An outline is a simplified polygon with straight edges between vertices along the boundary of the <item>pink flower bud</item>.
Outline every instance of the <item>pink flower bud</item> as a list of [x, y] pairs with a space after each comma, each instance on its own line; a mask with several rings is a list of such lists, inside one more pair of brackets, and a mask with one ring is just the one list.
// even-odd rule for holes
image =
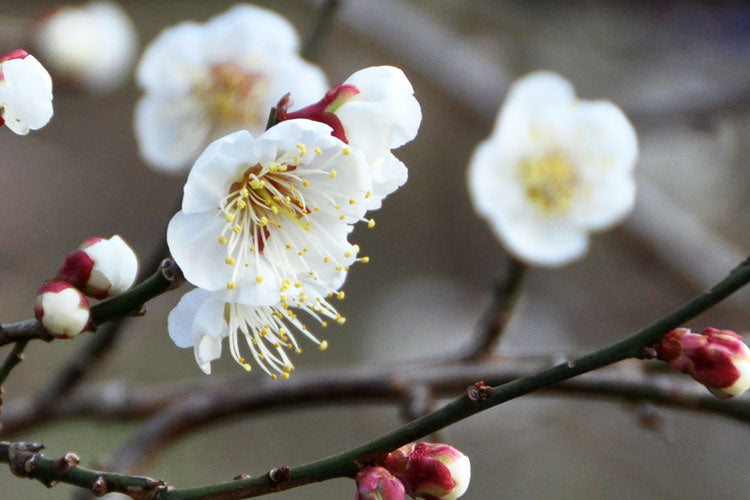
[[84, 331], [88, 325], [90, 313], [88, 301], [84, 295], [69, 283], [62, 281], [52, 281], [46, 283], [39, 289], [34, 310], [36, 319], [51, 333], [58, 338], [72, 338]]
[[58, 278], [67, 281], [88, 295], [97, 299], [101, 299], [122, 293], [131, 287], [136, 277], [138, 266], [137, 258], [134, 252], [126, 242], [117, 234], [108, 239], [97, 237], [89, 238], [76, 250], [68, 255], [63, 265], [58, 272]]
[[405, 490], [403, 484], [388, 471], [382, 467], [376, 466], [363, 468], [357, 475], [355, 479], [357, 487], [357, 491], [355, 495], [355, 500], [403, 500], [405, 497]]
[[695, 380], [704, 385], [716, 396], [723, 399], [738, 395], [750, 389], [750, 349], [745, 345], [741, 336], [730, 330], [720, 330], [709, 327], [700, 334], [692, 333], [688, 328], [679, 328], [669, 333], [655, 346], [659, 358], [669, 363], [672, 368], [692, 376]]
[[470, 479], [470, 462], [468, 457], [451, 446], [440, 443], [421, 443], [406, 445], [389, 454], [384, 461], [384, 466], [402, 482], [408, 495], [429, 500], [455, 500], [464, 494], [468, 487]]

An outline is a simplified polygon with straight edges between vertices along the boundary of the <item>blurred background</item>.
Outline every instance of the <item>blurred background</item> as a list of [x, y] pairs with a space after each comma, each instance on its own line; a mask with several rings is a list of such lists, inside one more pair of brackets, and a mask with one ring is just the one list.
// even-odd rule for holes
[[[312, 348], [296, 360], [295, 378], [315, 369], [373, 365], [451, 355], [467, 343], [508, 259], [485, 223], [473, 214], [465, 182], [465, 169], [475, 145], [487, 136], [510, 83], [535, 68], [554, 70], [572, 81], [580, 98], [606, 98], [620, 105], [638, 130], [641, 152], [636, 174], [640, 194], [635, 211], [623, 225], [593, 237], [588, 257], [558, 270], [531, 269], [499, 350], [503, 355], [575, 354], [601, 347], [664, 315], [726, 275], [750, 250], [750, 8], [745, 2], [473, 1], [343, 0], [316, 58], [333, 83], [366, 66], [388, 64], [402, 67], [413, 84], [424, 115], [418, 138], [395, 153], [409, 168], [409, 182], [384, 202], [374, 230], [357, 229], [353, 237], [372, 261], [351, 271], [341, 309], [347, 325], [326, 330], [330, 347], [324, 354]], [[641, 426], [642, 406], [541, 394], [516, 400], [449, 427], [440, 437], [471, 456], [473, 477], [466, 499], [744, 498], [750, 488], [746, 448], [750, 427], [726, 418], [658, 408], [658, 432]], [[132, 130], [133, 107], [140, 94], [132, 82], [104, 97], [55, 86], [53, 121], [25, 138], [0, 129], [0, 317], [4, 323], [31, 317], [36, 287], [55, 273], [66, 254], [88, 236], [120, 233], [144, 260], [163, 245], [166, 225], [181, 197], [183, 177], [153, 173], [139, 158]], [[170, 447], [141, 473], [184, 487], [229, 479], [238, 473], [259, 474], [282, 464], [297, 465], [341, 451], [403, 424], [394, 405], [354, 404], [292, 408], [236, 417], [204, 429]], [[203, 378], [190, 350], [177, 349], [166, 334], [166, 316], [183, 291], [177, 291], [150, 302], [146, 317], [131, 320], [115, 351], [88, 378], [93, 381], [120, 379], [144, 385]], [[11, 439], [44, 442], [51, 457], [75, 450], [86, 464], [111, 455], [138, 423], [78, 421], [39, 426]], [[231, 1], [189, 2], [120, 1], [136, 24], [142, 48], [164, 28], [186, 19], [202, 21], [229, 8]], [[32, 392], [88, 339], [29, 344], [25, 360], [3, 386], [5, 402]], [[687, 325], [698, 331], [710, 325], [750, 333], [750, 290], [745, 290]], [[36, 482], [19, 479], [0, 472], [0, 498], [65, 499], [74, 489], [63, 484], [49, 491]], [[288, 17], [304, 40], [311, 31], [319, 1], [256, 2]], [[281, 499], [352, 498], [355, 484], [348, 480], [337, 480], [276, 494]], [[3, 2], [2, 17], [28, 19], [56, 5], [51, 1]], [[238, 374], [238, 367], [228, 355], [213, 364], [215, 374]], [[254, 371], [243, 383], [258, 384], [266, 380]], [[0, 53], [17, 47], [0, 35]]]

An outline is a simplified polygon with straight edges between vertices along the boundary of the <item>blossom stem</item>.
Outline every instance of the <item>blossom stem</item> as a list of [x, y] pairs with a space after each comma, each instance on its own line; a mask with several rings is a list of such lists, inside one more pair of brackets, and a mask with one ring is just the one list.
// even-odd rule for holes
[[23, 360], [23, 351], [30, 340], [20, 340], [14, 344], [13, 348], [0, 367], [0, 386], [4, 383], [13, 368]]

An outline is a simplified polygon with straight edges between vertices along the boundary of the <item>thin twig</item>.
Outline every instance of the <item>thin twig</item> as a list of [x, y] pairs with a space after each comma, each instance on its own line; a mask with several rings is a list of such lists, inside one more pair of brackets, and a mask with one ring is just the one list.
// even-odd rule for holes
[[312, 31], [308, 37], [301, 52], [303, 57], [310, 60], [314, 60], [317, 56], [319, 51], [321, 42], [327, 33], [338, 9], [340, 5], [340, 0], [323, 0], [323, 4], [320, 8], [318, 16]]
[[3, 363], [0, 367], [0, 385], [3, 384], [14, 367], [20, 363], [23, 359], [23, 351], [30, 340], [21, 340], [16, 342], [11, 351], [8, 355]]
[[482, 316], [479, 322], [477, 334], [469, 347], [468, 352], [461, 358], [467, 360], [476, 360], [491, 357], [511, 315], [517, 300], [522, 279], [526, 269], [525, 264], [511, 257], [508, 264], [506, 274], [500, 282], [494, 287], [492, 302]]

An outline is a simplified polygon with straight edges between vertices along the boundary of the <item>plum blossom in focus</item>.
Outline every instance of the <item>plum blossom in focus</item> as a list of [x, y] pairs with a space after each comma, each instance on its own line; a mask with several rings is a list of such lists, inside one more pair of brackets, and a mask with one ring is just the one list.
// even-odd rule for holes
[[512, 86], [491, 136], [477, 147], [468, 169], [468, 184], [475, 209], [479, 215], [487, 219], [493, 231], [509, 252], [526, 263], [543, 266], [560, 266], [583, 256], [588, 249], [588, 232], [604, 229], [622, 220], [632, 209], [635, 198], [635, 185], [632, 174], [638, 151], [637, 139], [633, 127], [619, 108], [611, 102], [578, 100], [570, 83], [554, 73], [540, 71], [523, 77]]
[[66, 281], [72, 284], [87, 295], [97, 299], [102, 299], [123, 293], [133, 285], [137, 274], [138, 266], [137, 256], [130, 246], [117, 234], [108, 239], [97, 237], [89, 238], [76, 250], [68, 255], [62, 267], [58, 272], [58, 278]]
[[67, 5], [53, 10], [39, 21], [33, 34], [35, 44], [43, 61], [47, 64], [54, 75], [93, 92], [106, 93], [115, 89], [125, 82], [130, 76], [138, 46], [138, 38], [134, 24], [125, 11], [116, 3], [108, 1], [95, 1], [79, 6]]
[[36, 319], [52, 334], [60, 338], [73, 338], [85, 330], [89, 322], [90, 310], [88, 301], [84, 295], [72, 285], [63, 281], [52, 281], [44, 284], [38, 291], [34, 310]]
[[151, 166], [164, 171], [183, 171], [211, 141], [241, 129], [247, 130], [256, 137], [263, 132], [271, 109], [285, 93], [291, 92], [300, 106], [310, 104], [326, 91], [327, 81], [320, 68], [303, 60], [298, 54], [299, 42], [296, 32], [286, 19], [268, 10], [248, 5], [239, 5], [203, 24], [188, 22], [166, 29], [146, 49], [137, 69], [137, 81], [145, 92], [135, 111], [135, 130], [142, 156]]
[[0, 125], [5, 125], [16, 134], [25, 135], [31, 130], [39, 129], [48, 123], [53, 114], [52, 103], [52, 81], [50, 75], [34, 56], [21, 49], [18, 49], [0, 56]]
[[659, 358], [669, 363], [672, 368], [687, 374], [706, 387], [717, 397], [724, 399], [742, 394], [750, 388], [750, 349], [743, 341], [741, 336], [730, 330], [720, 330], [713, 328], [707, 328], [700, 334], [691, 332], [688, 328], [677, 328], [665, 336], [660, 342], [653, 346], [656, 350]]
[[[391, 150], [399, 147], [414, 139], [421, 123], [421, 108], [415, 97], [411, 83], [400, 69], [392, 66], [367, 67], [354, 73], [346, 80], [330, 89], [320, 101], [297, 111], [288, 112], [289, 100], [282, 100], [279, 107], [279, 120], [306, 118], [325, 123], [332, 127], [334, 136], [363, 152], [367, 160], [372, 184], [372, 192], [368, 200], [368, 209], [380, 208], [383, 199], [406, 182], [408, 174], [405, 165], [392, 154]], [[296, 97], [292, 92], [291, 99], [296, 101]]]
[[201, 289], [188, 293], [170, 315], [169, 332], [178, 347], [194, 347], [198, 363], [208, 374], [211, 360], [219, 357], [222, 337], [228, 337], [232, 357], [247, 370], [251, 367], [241, 352], [237, 339], [245, 339], [254, 361], [275, 378], [277, 373], [286, 379], [293, 366], [286, 352], [300, 350], [292, 331], [303, 334], [324, 349], [327, 343], [316, 339], [292, 310], [298, 308], [325, 327], [328, 320], [343, 323], [344, 319], [329, 302], [331, 297], [344, 299], [344, 293], [339, 291], [351, 264], [369, 259], [358, 255], [360, 247], [347, 241], [354, 222], [363, 220], [371, 184], [364, 155], [331, 135], [330, 127], [314, 121], [298, 119], [280, 122], [256, 139], [248, 131], [240, 131], [213, 142], [196, 161], [185, 186], [182, 208], [170, 221], [167, 238], [171, 253], [187, 280]]

